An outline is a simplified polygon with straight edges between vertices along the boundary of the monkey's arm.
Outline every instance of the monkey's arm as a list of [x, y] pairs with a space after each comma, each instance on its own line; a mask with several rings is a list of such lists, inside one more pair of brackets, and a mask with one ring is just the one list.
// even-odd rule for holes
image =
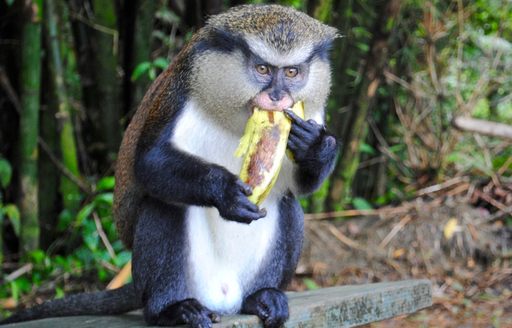
[[135, 177], [143, 190], [149, 195], [167, 203], [206, 206], [215, 206], [219, 211], [220, 215], [226, 219], [240, 222], [247, 223], [265, 216], [265, 212], [249, 201], [247, 196], [251, 194], [251, 188], [223, 167], [204, 161], [175, 147], [171, 142], [161, 140], [145, 151], [141, 151], [136, 158], [134, 168]]
[[292, 119], [292, 125], [288, 141], [288, 147], [294, 155], [294, 159], [298, 166], [296, 177], [300, 192], [305, 193], [310, 193], [317, 189], [334, 168], [336, 156], [338, 152], [338, 144], [335, 137], [327, 132], [324, 127], [313, 120], [304, 121], [291, 111], [286, 110], [286, 114]]

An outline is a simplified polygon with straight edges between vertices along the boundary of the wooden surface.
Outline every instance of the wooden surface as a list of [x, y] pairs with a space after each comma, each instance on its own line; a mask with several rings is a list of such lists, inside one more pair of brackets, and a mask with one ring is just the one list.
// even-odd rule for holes
[[[290, 306], [290, 318], [285, 327], [309, 328], [316, 327], [352, 327], [393, 317], [398, 315], [411, 313], [432, 305], [432, 296], [431, 283], [427, 280], [407, 280], [406, 281], [379, 283], [374, 284], [333, 287], [298, 293], [288, 293]], [[54, 318], [8, 325], [3, 327], [16, 328], [33, 328], [102, 327], [118, 328], [125, 327], [146, 327], [140, 312], [133, 312], [124, 315], [116, 316], [90, 316]], [[257, 316], [224, 316], [221, 323], [213, 325], [216, 328], [251, 328], [262, 327]]]

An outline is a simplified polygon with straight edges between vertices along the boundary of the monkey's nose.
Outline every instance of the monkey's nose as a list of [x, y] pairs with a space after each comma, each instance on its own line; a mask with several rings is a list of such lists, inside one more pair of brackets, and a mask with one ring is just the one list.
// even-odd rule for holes
[[272, 101], [277, 102], [283, 99], [286, 93], [284, 91], [280, 90], [274, 90], [274, 91], [269, 93], [269, 97]]
[[277, 110], [279, 111], [292, 106], [293, 104], [293, 99], [289, 95], [285, 93], [279, 97], [275, 98], [271, 97], [270, 92], [260, 92], [253, 100], [254, 105], [262, 109], [269, 110]]

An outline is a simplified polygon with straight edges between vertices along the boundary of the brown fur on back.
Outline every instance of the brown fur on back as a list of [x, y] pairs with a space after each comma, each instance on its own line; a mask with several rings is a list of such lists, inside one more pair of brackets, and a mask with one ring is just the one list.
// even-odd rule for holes
[[174, 63], [155, 80], [148, 90], [126, 130], [120, 148], [116, 164], [113, 212], [118, 233], [120, 238], [128, 249], [132, 248], [134, 229], [138, 215], [139, 204], [144, 194], [136, 182], [134, 172], [134, 164], [137, 150], [149, 147], [158, 137], [176, 109], [175, 104], [169, 102], [177, 98], [176, 92], [180, 92], [180, 87], [170, 83], [179, 79], [179, 75], [185, 71], [190, 50], [194, 40], [192, 40], [189, 45], [179, 54]]

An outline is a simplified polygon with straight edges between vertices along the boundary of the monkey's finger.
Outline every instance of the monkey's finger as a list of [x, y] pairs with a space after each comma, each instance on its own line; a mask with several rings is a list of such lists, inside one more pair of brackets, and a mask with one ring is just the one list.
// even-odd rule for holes
[[233, 205], [229, 208], [224, 217], [229, 220], [232, 220], [240, 222], [249, 223], [253, 221], [253, 220], [257, 220], [266, 216], [266, 211], [262, 208], [261, 210], [246, 197], [242, 196], [237, 198], [233, 200]]
[[302, 121], [302, 124], [296, 123], [292, 123], [290, 132], [291, 134], [295, 134], [300, 136], [303, 138], [307, 138], [312, 140], [316, 140], [321, 134], [324, 129], [324, 127], [323, 126], [318, 124], [312, 120], [308, 120], [310, 121]]
[[254, 212], [246, 210], [247, 209], [239, 209], [229, 217], [227, 218], [230, 220], [242, 223], [250, 224], [250, 223], [263, 217], [259, 212], [254, 213]]
[[310, 119], [306, 121], [307, 120], [302, 119], [299, 115], [295, 114], [291, 109], [285, 109], [284, 112], [292, 122], [298, 125], [307, 130], [308, 130], [315, 126], [316, 125], [321, 126], [321, 125], [315, 122], [315, 120]]
[[221, 318], [220, 314], [216, 313], [217, 312], [210, 311], [209, 315], [208, 315], [211, 320], [213, 323], [217, 323], [221, 322]]
[[290, 109], [288, 108], [283, 110], [287, 117], [288, 116], [291, 120], [293, 122], [299, 122], [304, 121], [303, 119], [296, 114]]
[[236, 183], [237, 185], [244, 194], [244, 195], [248, 196], [252, 195], [253, 191], [251, 186], [247, 184], [240, 180], [237, 180]]
[[242, 201], [239, 203], [241, 208], [242, 208], [251, 212], [257, 214], [258, 219], [265, 217], [267, 213], [266, 209], [262, 208], [263, 209], [258, 209], [260, 208], [249, 200], [250, 199], [245, 198], [244, 201]]
[[314, 121], [313, 119], [305, 120], [300, 117], [291, 110], [289, 109], [285, 109], [284, 112], [292, 121], [294, 123], [304, 129], [308, 131], [312, 131], [318, 129], [322, 130], [323, 126]]
[[304, 149], [305, 149], [308, 147], [308, 143], [304, 142], [304, 140], [295, 135], [291, 135], [290, 133], [288, 140], [288, 147], [293, 150]]
[[249, 200], [246, 196], [240, 196], [236, 201], [236, 206], [238, 206], [248, 210], [255, 213], [259, 211], [259, 210], [258, 206], [250, 201]]
[[323, 139], [321, 143], [322, 150], [330, 151], [336, 148], [337, 146], [337, 142], [335, 137], [330, 135], [326, 135]]
[[310, 132], [311, 131], [306, 131], [301, 128], [293, 128], [290, 132], [290, 136], [293, 136], [303, 141], [308, 144], [311, 144], [317, 141], [320, 136], [320, 131]]
[[297, 122], [292, 123], [291, 129], [295, 131], [303, 131], [310, 134], [315, 135], [319, 135], [325, 128], [324, 126], [317, 123], [313, 120], [311, 119], [307, 121]]

